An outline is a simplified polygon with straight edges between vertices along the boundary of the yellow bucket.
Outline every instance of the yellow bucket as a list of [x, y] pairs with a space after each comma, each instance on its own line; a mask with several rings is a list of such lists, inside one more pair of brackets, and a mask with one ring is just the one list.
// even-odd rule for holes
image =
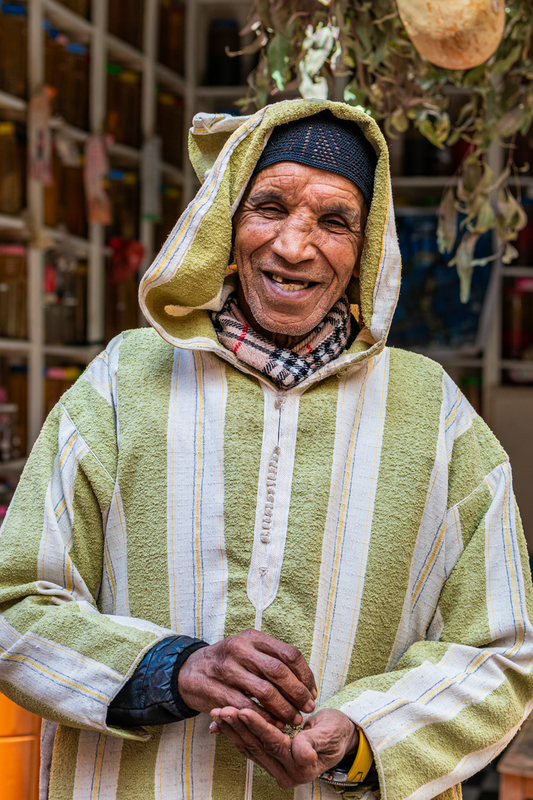
[[39, 770], [40, 718], [21, 708], [0, 694], [0, 800], [38, 800], [39, 792]]

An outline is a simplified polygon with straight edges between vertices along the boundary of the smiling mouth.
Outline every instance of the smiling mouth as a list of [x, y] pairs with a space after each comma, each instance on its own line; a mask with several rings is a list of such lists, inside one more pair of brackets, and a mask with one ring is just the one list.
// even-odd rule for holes
[[268, 278], [284, 291], [289, 292], [294, 292], [303, 290], [315, 285], [317, 283], [310, 281], [298, 281], [293, 278], [287, 279], [276, 273], [268, 272], [266, 274]]

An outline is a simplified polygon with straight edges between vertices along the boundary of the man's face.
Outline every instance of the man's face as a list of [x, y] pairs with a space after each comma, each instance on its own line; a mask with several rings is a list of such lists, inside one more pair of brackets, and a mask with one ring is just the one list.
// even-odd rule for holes
[[345, 291], [352, 276], [358, 274], [363, 245], [366, 210], [362, 192], [349, 180], [336, 174], [291, 162], [282, 162], [264, 169], [256, 177], [246, 194], [234, 218], [234, 254], [244, 298], [255, 320], [267, 331], [295, 336], [307, 334], [317, 325]]

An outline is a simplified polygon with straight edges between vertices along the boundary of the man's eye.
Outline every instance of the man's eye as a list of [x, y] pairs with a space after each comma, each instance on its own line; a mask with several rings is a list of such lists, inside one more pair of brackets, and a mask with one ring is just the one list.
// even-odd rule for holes
[[329, 226], [335, 228], [342, 229], [347, 227], [345, 222], [342, 220], [338, 218], [326, 218], [326, 219], [322, 221]]
[[279, 207], [274, 205], [263, 205], [258, 208], [262, 211], [270, 213], [282, 213], [283, 211], [284, 210]]

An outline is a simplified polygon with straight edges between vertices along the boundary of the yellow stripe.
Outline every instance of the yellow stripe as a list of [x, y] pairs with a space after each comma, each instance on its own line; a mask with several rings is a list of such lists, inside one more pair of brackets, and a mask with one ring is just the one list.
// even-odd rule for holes
[[100, 741], [99, 745], [97, 761], [96, 770], [94, 776], [94, 785], [93, 800], [97, 800], [99, 793], [99, 782], [102, 763], [103, 754], [105, 743], [105, 737], [100, 735]]
[[15, 654], [4, 653], [3, 657], [7, 660], [20, 662], [32, 665], [41, 673], [49, 675], [53, 679], [63, 684], [72, 688], [77, 689], [87, 695], [92, 696], [104, 702], [108, 702], [108, 698], [101, 694], [92, 690], [86, 688], [75, 682], [62, 677], [51, 670], [38, 664], [30, 658]]
[[[372, 368], [373, 358], [370, 358], [369, 363], [361, 391], [356, 417], [350, 443], [349, 453], [347, 461], [349, 466], [346, 472], [341, 508], [341, 515], [338, 527], [336, 543], [334, 572], [330, 592], [325, 630], [323, 637], [322, 657], [319, 670], [319, 688], [321, 683], [326, 653], [326, 648], [325, 644], [328, 638], [331, 621], [334, 595], [337, 579], [340, 555], [340, 543], [342, 539], [342, 535], [346, 512], [346, 503], [352, 469], [355, 441], [358, 430], [358, 425], [366, 384]], [[346, 383], [346, 379], [344, 379], [344, 387]]]

